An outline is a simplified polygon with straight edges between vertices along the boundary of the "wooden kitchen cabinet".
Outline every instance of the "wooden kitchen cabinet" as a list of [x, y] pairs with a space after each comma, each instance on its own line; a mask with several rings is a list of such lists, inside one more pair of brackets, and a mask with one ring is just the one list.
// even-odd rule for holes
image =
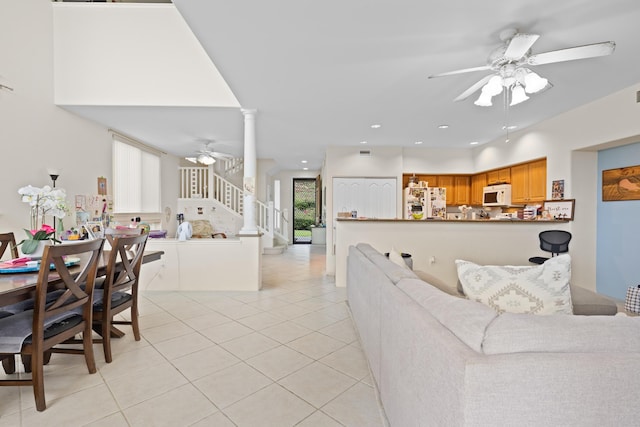
[[527, 204], [535, 202], [543, 202], [546, 198], [546, 159], [542, 159], [524, 164], [513, 166], [511, 168], [512, 204]]
[[470, 177], [470, 204], [475, 206], [479, 206], [483, 204], [483, 189], [487, 184], [487, 173], [480, 173], [482, 174], [477, 174]]
[[447, 206], [455, 204], [455, 177], [452, 175], [439, 175], [437, 181], [438, 182], [437, 187], [442, 187], [446, 188], [446, 202]]
[[408, 187], [408, 184], [411, 177], [415, 176], [418, 181], [423, 181], [427, 182], [429, 187], [438, 187], [438, 175], [411, 174], [403, 174], [403, 188]]
[[446, 188], [446, 202], [448, 206], [456, 206], [469, 204], [470, 190], [470, 179], [468, 175], [438, 175], [437, 182], [437, 186]]
[[[427, 181], [429, 187], [442, 187], [446, 188], [446, 201], [447, 205], [454, 206], [469, 204], [471, 203], [471, 179], [469, 175], [431, 175], [415, 174], [418, 181]], [[405, 189], [408, 185], [409, 180], [414, 174], [403, 174], [403, 186]]]
[[511, 183], [511, 168], [504, 168], [501, 169], [490, 171], [486, 173], [487, 177], [487, 185], [491, 185], [507, 183]]
[[455, 176], [454, 195], [454, 205], [466, 205], [470, 204], [470, 176]]

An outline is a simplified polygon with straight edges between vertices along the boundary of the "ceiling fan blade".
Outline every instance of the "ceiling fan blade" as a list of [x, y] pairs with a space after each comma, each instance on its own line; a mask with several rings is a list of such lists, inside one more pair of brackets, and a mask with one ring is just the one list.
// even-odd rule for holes
[[435, 74], [428, 77], [429, 78], [441, 77], [466, 73], [478, 71], [484, 71], [489, 70], [492, 68], [488, 65], [484, 65], [486, 66], [482, 66], [464, 69], [457, 70], [443, 73]]
[[523, 57], [537, 40], [540, 36], [536, 34], [524, 34], [518, 33], [512, 37], [506, 50], [504, 54], [504, 57], [509, 60], [517, 60]]
[[552, 63], [568, 61], [609, 55], [615, 51], [615, 42], [611, 41], [604, 42], [568, 48], [532, 55], [527, 60], [528, 65], [542, 65]]
[[233, 155], [225, 153], [212, 151], [208, 153], [208, 154], [212, 156], [212, 157], [224, 159], [232, 159], [233, 157]]
[[477, 82], [466, 90], [456, 98], [454, 100], [455, 102], [463, 100], [467, 98], [475, 92], [484, 86], [495, 74], [491, 74], [486, 76]]

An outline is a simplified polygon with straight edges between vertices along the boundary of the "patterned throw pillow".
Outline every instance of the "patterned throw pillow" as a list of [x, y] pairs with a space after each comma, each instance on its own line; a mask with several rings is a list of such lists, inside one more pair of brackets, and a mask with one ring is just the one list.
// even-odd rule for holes
[[467, 297], [492, 307], [499, 313], [507, 312], [514, 313], [545, 314], [573, 314], [569, 283], [571, 276], [571, 260], [569, 254], [563, 254], [549, 259], [543, 265], [529, 266], [481, 266], [468, 261], [460, 260], [455, 260], [459, 280]]

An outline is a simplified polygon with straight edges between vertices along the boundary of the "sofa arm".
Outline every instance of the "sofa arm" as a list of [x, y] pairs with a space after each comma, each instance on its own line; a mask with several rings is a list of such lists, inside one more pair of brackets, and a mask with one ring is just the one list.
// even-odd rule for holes
[[616, 302], [611, 299], [597, 293], [572, 284], [570, 287], [574, 315], [614, 315], [618, 312]]

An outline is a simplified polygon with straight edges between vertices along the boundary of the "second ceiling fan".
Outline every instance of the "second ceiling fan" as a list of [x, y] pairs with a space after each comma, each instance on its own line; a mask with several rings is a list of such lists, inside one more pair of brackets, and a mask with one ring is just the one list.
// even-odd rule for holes
[[609, 41], [586, 45], [566, 48], [537, 54], [531, 54], [531, 48], [540, 36], [536, 34], [519, 33], [516, 29], [506, 29], [499, 34], [503, 44], [488, 55], [487, 65], [463, 69], [432, 75], [428, 78], [441, 77], [480, 71], [493, 71], [493, 73], [482, 78], [457, 97], [455, 101], [462, 101], [481, 89], [481, 94], [474, 104], [481, 106], [492, 106], [492, 97], [504, 92], [506, 105], [515, 105], [530, 98], [526, 94], [537, 93], [552, 86], [547, 80], [534, 72], [528, 67], [608, 55], [615, 51], [615, 42]]

